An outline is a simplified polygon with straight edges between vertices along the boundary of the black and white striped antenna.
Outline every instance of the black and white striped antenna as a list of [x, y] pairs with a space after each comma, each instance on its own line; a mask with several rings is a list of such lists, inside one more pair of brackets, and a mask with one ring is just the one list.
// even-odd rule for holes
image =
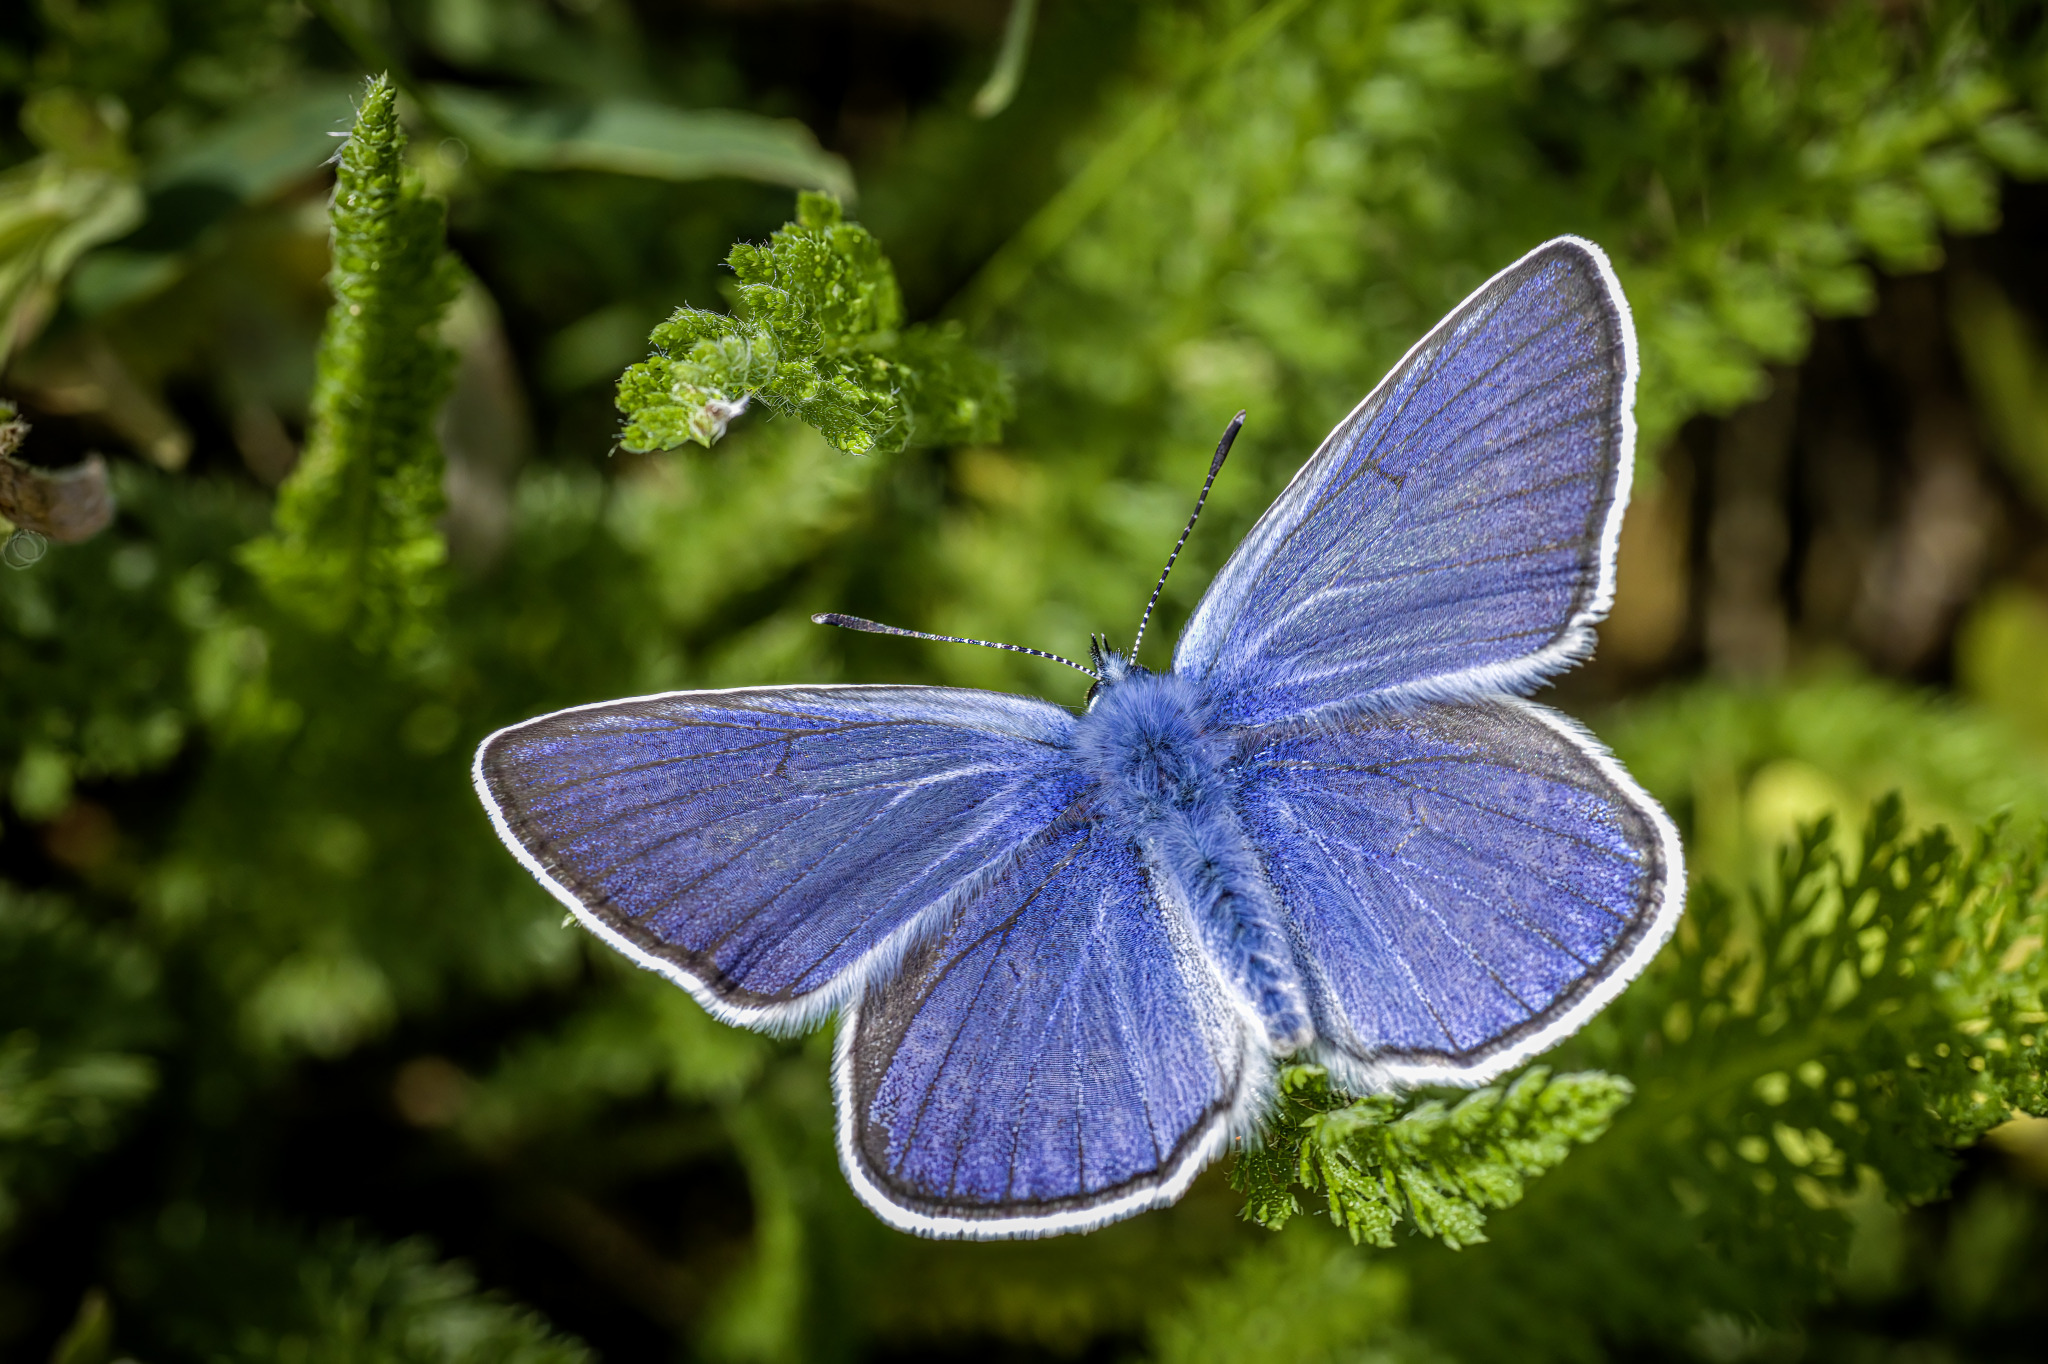
[[1160, 576], [1136, 633], [1129, 657], [1132, 663], [1136, 663], [1144, 632], [1174, 564], [1192, 532], [1212, 487], [1246, 419], [1246, 411], [1240, 410], [1230, 422], [1220, 440], [1207, 476], [1192, 513]]
[[811, 617], [814, 623], [836, 626], [865, 632], [892, 635], [941, 642], [954, 642], [1031, 655], [1060, 663], [1099, 680], [1096, 672], [1057, 654], [1024, 646], [969, 638], [928, 633], [891, 626], [865, 619], [839, 613], [818, 613]]

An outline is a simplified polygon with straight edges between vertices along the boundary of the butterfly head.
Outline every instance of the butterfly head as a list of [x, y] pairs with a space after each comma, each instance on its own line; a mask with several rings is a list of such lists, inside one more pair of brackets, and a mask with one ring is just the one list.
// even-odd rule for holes
[[1090, 657], [1097, 680], [1087, 694], [1086, 702], [1091, 708], [1103, 690], [1135, 676], [1146, 675], [1150, 672], [1114, 649], [1103, 636], [1091, 636]]

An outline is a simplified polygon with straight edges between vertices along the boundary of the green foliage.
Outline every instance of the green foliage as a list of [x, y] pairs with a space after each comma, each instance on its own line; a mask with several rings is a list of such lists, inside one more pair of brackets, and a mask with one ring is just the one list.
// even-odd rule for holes
[[93, 1288], [81, 1299], [79, 1312], [51, 1353], [51, 1364], [104, 1364], [114, 1357], [114, 1348], [112, 1315], [106, 1293]]
[[[1863, 812], [1888, 792], [1899, 792], [1912, 825], [1969, 828], [2005, 810], [2024, 823], [2048, 818], [2048, 762], [2011, 718], [1881, 679], [1836, 672], [1766, 688], [1712, 681], [1673, 687], [1600, 715], [1598, 729], [1648, 789], [1672, 811], [1686, 837], [1687, 858], [1693, 870], [1732, 886], [1775, 875], [1776, 852], [1805, 826], [1830, 815], [1846, 853], [1852, 856]], [[2002, 685], [2025, 687], [2019, 676]]]
[[1649, 975], [1559, 1054], [1559, 1063], [1596, 1064], [1630, 1076], [1639, 1094], [1605, 1137], [1533, 1188], [1515, 1217], [1496, 1219], [1490, 1255], [1457, 1265], [1417, 1261], [1416, 1302], [1444, 1345], [1475, 1359], [1509, 1348], [1534, 1360], [1585, 1357], [1597, 1342], [1679, 1338], [1706, 1312], [1779, 1322], [1821, 1293], [1843, 1266], [1855, 1201], [1876, 1194], [1906, 1206], [1940, 1196], [1958, 1167], [1954, 1153], [2016, 1114], [2042, 1112], [2048, 959], [2040, 949], [2048, 919], [2042, 835], [2016, 835], [1995, 824], [1964, 845], [1939, 830], [1910, 835], [1896, 800], [1878, 805], [1861, 835], [1862, 857], [1850, 861], [1824, 821], [1785, 851], [1769, 880], [1745, 896], [1708, 884], [1696, 893], [1675, 943]]
[[486, 1079], [462, 1094], [458, 1130], [463, 1139], [486, 1149], [502, 1149], [599, 1116], [609, 1104], [661, 1092], [678, 1102], [732, 1098], [746, 1091], [763, 1070], [774, 1048], [767, 1038], [718, 1025], [689, 996], [649, 973], [622, 973], [617, 988], [585, 1010], [563, 1031], [525, 1039], [506, 1051]]
[[890, 454], [914, 443], [929, 445], [994, 441], [1013, 407], [1000, 371], [968, 346], [958, 324], [907, 326], [895, 275], [874, 237], [860, 225], [844, 221], [838, 200], [822, 193], [799, 195], [797, 220], [774, 233], [766, 246], [736, 245], [726, 260], [738, 280], [731, 316], [682, 307], [649, 338], [657, 354], [627, 370], [619, 382], [618, 405], [628, 420], [620, 442], [627, 450], [650, 451], [693, 441], [708, 448], [754, 400], [810, 424], [837, 448], [852, 454]]
[[[46, 571], [0, 574], [0, 703], [13, 720], [0, 735], [0, 761], [8, 766], [13, 809], [32, 820], [48, 819], [66, 808], [77, 782], [127, 778], [161, 769], [182, 751], [202, 709], [181, 684], [199, 646], [207, 658], [233, 662], [224, 640], [196, 616], [205, 583], [219, 583], [219, 559], [259, 523], [260, 509], [246, 496], [220, 486], [183, 490], [151, 472], [129, 465], [116, 467], [115, 489], [126, 515], [113, 531], [62, 552]], [[207, 662], [207, 695], [212, 695], [214, 662]]]
[[[1987, 33], [1979, 10], [1955, 5], [1934, 11], [1925, 34], [1906, 35], [1868, 7], [1846, 7], [1809, 33], [1807, 49], [1789, 76], [1761, 47], [1737, 48], [1723, 66], [1724, 92], [1712, 101], [1682, 83], [1652, 78], [1637, 123], [1624, 127], [1589, 124], [1590, 152], [1609, 153], [1608, 138], [1634, 142], [1629, 160], [1653, 170], [1633, 225], [1658, 243], [1624, 278], [1640, 323], [1646, 379], [1640, 421], [1652, 446], [1694, 411], [1725, 411], [1766, 391], [1765, 364], [1799, 359], [1807, 348], [1809, 315], [1868, 313], [1876, 301], [1869, 261], [1894, 270], [1924, 270], [1941, 262], [1943, 233], [1979, 233], [1997, 224], [1999, 174], [2048, 177], [2048, 137], [2015, 83], [2028, 75], [2002, 61], [2003, 34]], [[1740, 166], [1743, 181], [1734, 196], [1717, 200], [1718, 181]], [[1687, 40], [1675, 26], [1665, 39]]]
[[[1016, 655], [816, 631], [811, 611], [844, 608], [906, 623], [1069, 649], [1090, 631], [1135, 618], [1219, 430], [1241, 405], [1252, 421], [1170, 586], [1157, 641], [1328, 426], [1469, 286], [1552, 232], [1575, 231], [1609, 249], [1644, 336], [1645, 469], [1681, 419], [1728, 409], [1805, 351], [1817, 317], [1886, 306], [1855, 329], [1822, 325], [1875, 350], [1897, 336], [1889, 276], [1931, 268], [1960, 378], [1932, 394], [2008, 461], [1983, 481], [2036, 482], [2029, 413], [2041, 365], [2031, 246], [2013, 229], [1974, 244], [2040, 169], [2047, 99], [2039, 2], [1737, 9], [1591, 0], [1041, 5], [1009, 107], [978, 120], [967, 105], [995, 55], [995, 33], [955, 4], [892, 19], [876, 62], [843, 37], [882, 33], [868, 7], [791, 7], [771, 26], [700, 7], [402, 1], [44, 4], [0, 20], [0, 278], [18, 288], [8, 385], [38, 426], [21, 454], [50, 465], [105, 451], [117, 520], [97, 537], [0, 574], [0, 1355], [102, 1363], [255, 1358], [566, 1359], [579, 1354], [494, 1287], [543, 1303], [613, 1359], [681, 1353], [727, 1362], [1116, 1351], [1143, 1339], [1162, 1360], [2022, 1357], [2039, 1336], [2039, 571], [2021, 498], [1986, 532], [1987, 573], [1954, 657], [1967, 700], [1840, 666], [1746, 686], [1682, 679], [1591, 718], [1682, 826], [1701, 879], [1682, 934], [1653, 972], [1541, 1067], [1474, 1096], [1338, 1094], [1296, 1071], [1269, 1140], [1172, 1206], [1082, 1238], [933, 1244], [889, 1232], [854, 1201], [836, 1167], [829, 1040], [775, 1041], [723, 1027], [666, 982], [626, 968], [562, 912], [495, 843], [468, 787], [465, 756], [493, 728], [568, 703], [677, 688], [777, 681], [935, 680], [1080, 701], [1075, 679]], [[333, 200], [321, 164], [363, 87], [322, 13], [391, 57]], [[730, 299], [730, 316], [684, 310], [627, 379], [630, 459], [605, 460], [618, 415], [598, 385], [640, 357], [657, 299]], [[714, 460], [704, 444], [743, 401], [795, 419], [734, 426]], [[835, 189], [880, 238], [787, 186]], [[1892, 478], [1875, 455], [1798, 478]], [[474, 1279], [413, 1240], [478, 1248]], [[2017, 1350], [1965, 1332], [2002, 1320], [2032, 1332]], [[1865, 827], [1870, 801], [1896, 787], [1904, 806]]]
[[2048, 509], [2048, 395], [2048, 355], [2023, 314], [1994, 284], [1974, 274], [1959, 281], [1951, 305], [1951, 319], [1958, 350], [1998, 454], [2038, 508]]
[[0, 1235], [11, 1229], [26, 1199], [51, 1194], [63, 1174], [116, 1144], [128, 1115], [157, 1089], [157, 1064], [150, 1051], [165, 1031], [161, 1005], [154, 997], [158, 974], [155, 961], [141, 946], [82, 921], [74, 907], [0, 885], [0, 998], [7, 1002], [0, 1030]]
[[1940, 1194], [1955, 1167], [1948, 1155], [2010, 1117], [2048, 1108], [2040, 1032], [2048, 963], [2040, 948], [2048, 916], [2041, 835], [2013, 839], [1996, 823], [1962, 847], [1940, 828], [1908, 838], [1900, 802], [1880, 803], [1862, 835], [1867, 854], [1852, 865], [1833, 849], [1825, 821], [1784, 853], [1776, 884], [1741, 908], [1727, 893], [1708, 888], [1661, 992], [1668, 1001], [1657, 1032], [1688, 1073], [1726, 1079], [1725, 1067], [1783, 1063], [1746, 1079], [1748, 1094], [1723, 1095], [1733, 1111], [1767, 1114], [1770, 1142], [1759, 1141], [1756, 1120], [1720, 1124], [1728, 1145], [1703, 1132], [1697, 1150], [1709, 1168], [1744, 1173], [1761, 1193], [1786, 1178], [1807, 1207], [1828, 1211], [1854, 1189], [1857, 1169], [1874, 1169], [1895, 1197], [1914, 1203]]
[[434, 111], [479, 154], [502, 166], [544, 170], [595, 170], [681, 181], [731, 175], [851, 196], [855, 186], [843, 159], [822, 151], [808, 130], [797, 123], [726, 110], [683, 111], [640, 99], [610, 98], [591, 106], [550, 106], [516, 102], [460, 86], [442, 86], [433, 90]]
[[[1614, 248], [1641, 334], [1644, 376], [1639, 419], [1651, 453], [1693, 412], [1723, 411], [1762, 392], [1765, 364], [1797, 359], [1807, 345], [1809, 313], [1866, 312], [1875, 302], [1868, 258], [1895, 269], [1924, 269], [1940, 260], [1940, 232], [1983, 232], [1997, 221], [1997, 174], [2048, 175], [2048, 141], [1983, 18], [1963, 6], [1937, 10], [1923, 34], [1888, 24], [1870, 7], [1850, 6], [1804, 33], [1798, 61], [1779, 62], [1764, 44], [1731, 34], [1725, 43], [1696, 19], [1666, 14], [1624, 23], [1596, 4], [1390, 5], [1324, 7], [1277, 28], [1234, 78], [1185, 101], [1172, 130], [1062, 248], [1072, 284], [1097, 305], [1130, 309], [1131, 324], [1172, 329], [1164, 343], [1211, 330], [1257, 349], [1343, 411], [1363, 375], [1375, 374], [1474, 279], [1465, 260], [1507, 260], [1552, 230], [1576, 230]], [[1200, 72], [1224, 41], [1218, 27], [1169, 31], [1160, 60]], [[1066, 382], [1125, 389], [1166, 356], [1151, 346], [1093, 373], [1061, 365]], [[1232, 185], [1238, 211], [1184, 234], [1218, 184]], [[1519, 44], [1551, 54], [1543, 63], [1508, 56]], [[1074, 341], [1106, 351], [1112, 328]], [[1255, 278], [1230, 278], [1248, 258], [1263, 262]], [[1522, 214], [1479, 211], [1511, 199]], [[1025, 310], [1072, 306], [1057, 295]]]
[[1332, 1089], [1319, 1066], [1292, 1066], [1280, 1075], [1281, 1109], [1267, 1121], [1263, 1147], [1246, 1151], [1231, 1172], [1232, 1185], [1246, 1194], [1245, 1216], [1277, 1231], [1301, 1209], [1291, 1185], [1325, 1193], [1331, 1220], [1346, 1230], [1354, 1242], [1392, 1248], [1395, 1228], [1404, 1220], [1453, 1249], [1484, 1241], [1485, 1212], [1514, 1206], [1523, 1196], [1525, 1184], [1563, 1161], [1574, 1145], [1596, 1141], [1633, 1092], [1628, 1080], [1598, 1072], [1552, 1076], [1546, 1067], [1531, 1067], [1508, 1085], [1480, 1088], [1451, 1105], [1437, 1098], [1409, 1104], [1391, 1094], [1352, 1098]]
[[593, 1357], [581, 1343], [555, 1333], [532, 1312], [477, 1290], [473, 1274], [460, 1264], [443, 1261], [420, 1239], [384, 1246], [350, 1230], [337, 1230], [309, 1240], [243, 1219], [213, 1228], [198, 1209], [185, 1204], [151, 1238], [131, 1237], [120, 1268], [128, 1295], [153, 1308], [154, 1328], [162, 1346], [179, 1357], [233, 1362], [290, 1360], [321, 1364], [587, 1364]]
[[1162, 1364], [1259, 1364], [1289, 1360], [1296, 1364], [1393, 1364], [1430, 1359], [1429, 1349], [1404, 1331], [1407, 1308], [1407, 1278], [1393, 1265], [1354, 1253], [1343, 1241], [1301, 1223], [1271, 1243], [1241, 1254], [1224, 1273], [1190, 1283], [1184, 1310], [1159, 1313], [1152, 1326], [1151, 1355]]
[[[1443, 312], [1488, 275], [1553, 233], [1574, 232], [1604, 244], [1630, 298], [1642, 348], [1639, 457], [1649, 472], [1683, 420], [1732, 408], [1762, 392], [1768, 367], [1806, 354], [1814, 313], [1864, 312], [1874, 305], [1876, 270], [1926, 269], [1940, 260], [1942, 234], [1978, 234], [1996, 224], [1998, 174], [2035, 177], [2040, 161], [2038, 38], [2018, 11], [1945, 3], [1896, 24], [1866, 4], [1782, 19], [1798, 37], [1718, 11], [1568, 2], [1266, 6], [1219, 1], [1149, 22], [1129, 71], [1084, 140], [1066, 193], [1030, 223], [1025, 267], [1006, 248], [964, 295], [1006, 342], [1020, 380], [1020, 429], [1000, 478], [965, 469], [937, 559], [907, 599], [935, 629], [1051, 646], [1135, 614], [1218, 431], [1239, 406], [1251, 415], [1204, 523], [1162, 601], [1159, 639], [1168, 639], [1232, 544], [1330, 427]], [[957, 684], [1044, 688], [1051, 674], [1020, 658], [954, 651], [930, 664]], [[863, 614], [899, 620], [906, 612], [874, 604]], [[1043, 546], [1073, 539], [1072, 552], [1047, 557]]]
[[21, 114], [24, 127], [44, 153], [0, 173], [0, 370], [42, 326], [55, 306], [58, 285], [83, 252], [104, 241], [124, 235], [141, 221], [143, 204], [125, 139], [125, 111], [110, 101], [99, 105], [75, 91], [55, 89], [28, 103]]
[[2048, 673], [2048, 602], [2040, 593], [2013, 585], [1987, 594], [1961, 626], [1956, 644], [1958, 684], [1990, 709], [2011, 721], [2048, 756], [2048, 692], [2038, 684]]
[[321, 629], [346, 633], [365, 649], [416, 652], [430, 636], [430, 617], [445, 592], [441, 572], [447, 549], [435, 521], [443, 510], [442, 460], [432, 421], [450, 380], [454, 356], [433, 333], [460, 286], [459, 268], [442, 247], [443, 206], [406, 173], [396, 88], [382, 78], [369, 86], [340, 155], [332, 209], [334, 302], [320, 348], [313, 402], [314, 434], [276, 504], [276, 536], [250, 544], [242, 559], [282, 604]]

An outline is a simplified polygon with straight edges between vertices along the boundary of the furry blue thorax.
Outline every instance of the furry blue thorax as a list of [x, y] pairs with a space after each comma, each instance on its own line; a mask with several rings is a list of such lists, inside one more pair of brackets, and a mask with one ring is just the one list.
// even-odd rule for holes
[[1132, 839], [1165, 901], [1186, 908], [1212, 958], [1257, 1014], [1276, 1053], [1285, 1054], [1306, 1046], [1314, 1037], [1305, 989], [1275, 902], [1233, 805], [1231, 771], [1236, 746], [1213, 720], [1201, 691], [1173, 674], [1155, 674], [1101, 648], [1094, 656], [1100, 678], [1074, 734], [1075, 754], [1095, 785], [1108, 824], [1135, 831]]

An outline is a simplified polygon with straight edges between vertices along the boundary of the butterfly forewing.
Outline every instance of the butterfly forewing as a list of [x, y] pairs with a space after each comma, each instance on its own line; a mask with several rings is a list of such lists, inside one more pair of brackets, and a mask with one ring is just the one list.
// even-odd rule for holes
[[497, 733], [477, 753], [476, 784], [507, 842], [552, 890], [614, 945], [686, 985], [721, 1016], [748, 1023], [800, 1022], [854, 989], [872, 965], [887, 963], [924, 916], [941, 916], [1042, 831], [1074, 798], [1078, 780], [1064, 746], [1074, 719], [1048, 702], [993, 693], [922, 687], [785, 687], [669, 694], [561, 711]]
[[1603, 254], [1590, 244], [1567, 238], [1546, 244], [1486, 284], [1430, 333], [1334, 432], [1249, 534], [1200, 603], [1176, 651], [1175, 670], [1212, 687], [1223, 723], [1252, 726], [1300, 717], [1319, 709], [1527, 689], [1582, 655], [1611, 595], [1612, 553], [1626, 496], [1633, 438], [1634, 341], [1626, 307]]
[[1675, 924], [1683, 875], [1677, 836], [1664, 812], [1588, 737], [1554, 712], [1522, 700], [1424, 704], [1400, 714], [1363, 713], [1311, 730], [1277, 732], [1260, 742], [1242, 795], [1245, 818], [1275, 891], [1286, 906], [1316, 995], [1319, 1035], [1361, 1079], [1471, 1083], [1492, 1076], [1568, 1034], [1645, 964]]
[[842, 1158], [867, 1200], [897, 1226], [940, 1236], [1042, 1235], [1090, 1226], [1172, 1200], [1215, 1151], [1260, 1077], [1241, 1018], [1225, 1004], [1184, 923], [1159, 905], [1137, 853], [1118, 831], [1087, 821], [1058, 827], [984, 890], [943, 932], [914, 948], [896, 979], [869, 987], [842, 1036], [839, 1087]]

